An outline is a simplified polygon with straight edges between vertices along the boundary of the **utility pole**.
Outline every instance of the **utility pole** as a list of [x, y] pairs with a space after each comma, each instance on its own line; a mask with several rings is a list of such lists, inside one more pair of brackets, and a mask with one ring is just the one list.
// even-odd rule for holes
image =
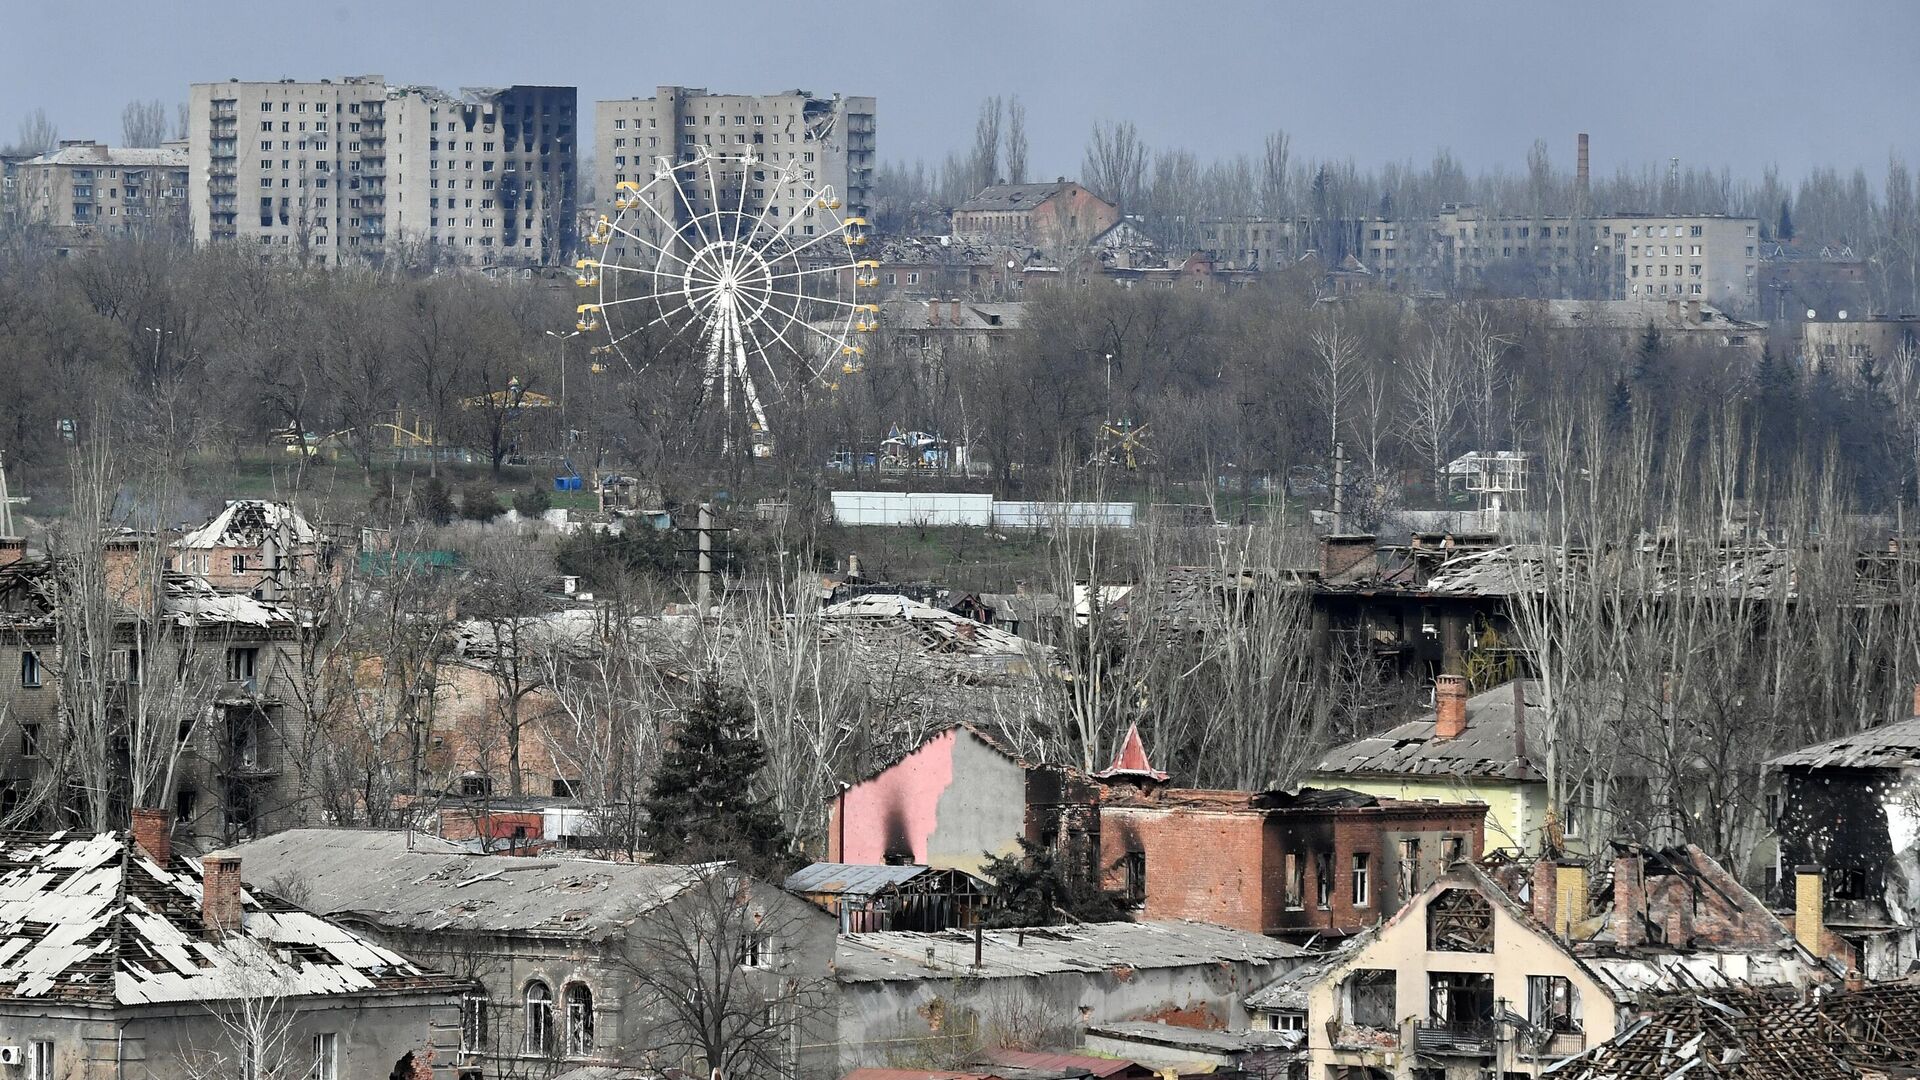
[[1343, 442], [1336, 442], [1334, 450], [1332, 481], [1332, 534], [1337, 535], [1345, 535], [1345, 499], [1344, 488], [1346, 459]]
[[696, 534], [697, 560], [697, 573], [696, 596], [700, 615], [704, 620], [710, 608], [712, 564], [712, 534], [713, 518], [710, 504], [704, 502], [698, 507]]
[[17, 536], [11, 507], [16, 503], [25, 503], [30, 500], [26, 497], [11, 497], [5, 473], [4, 451], [0, 451], [0, 538], [13, 538]]

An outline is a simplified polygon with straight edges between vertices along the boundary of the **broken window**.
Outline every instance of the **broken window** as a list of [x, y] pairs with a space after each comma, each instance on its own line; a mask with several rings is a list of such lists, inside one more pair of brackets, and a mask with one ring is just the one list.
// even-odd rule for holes
[[1305, 858], [1304, 853], [1289, 852], [1286, 856], [1286, 907], [1290, 910], [1298, 910], [1303, 907], [1305, 888]]
[[1146, 853], [1142, 851], [1129, 851], [1123, 857], [1124, 882], [1126, 899], [1131, 906], [1138, 908], [1144, 906], [1146, 900], [1147, 884], [1147, 874]]
[[1435, 1025], [1455, 1029], [1469, 1029], [1492, 1022], [1494, 1005], [1493, 975], [1486, 972], [1431, 972], [1429, 976], [1430, 999], [1429, 1004], [1430, 1022]]
[[525, 993], [525, 1052], [533, 1056], [545, 1056], [551, 1052], [553, 1045], [553, 1003], [550, 989], [542, 982], [536, 980], [528, 984]]
[[1442, 852], [1443, 864], [1449, 867], [1462, 860], [1464, 844], [1462, 837], [1449, 835], [1442, 838]]
[[1315, 852], [1315, 865], [1317, 900], [1317, 906], [1324, 910], [1330, 908], [1333, 888], [1332, 855], [1327, 851]]
[[1534, 1027], [1554, 1033], [1581, 1031], [1580, 1001], [1578, 990], [1567, 977], [1530, 975], [1528, 979], [1528, 1020]]
[[1352, 856], [1351, 882], [1352, 886], [1352, 902], [1355, 907], [1365, 907], [1371, 903], [1370, 854], [1365, 852], [1355, 852]]
[[738, 965], [745, 968], [762, 968], [771, 966], [772, 960], [773, 944], [771, 934], [763, 931], [751, 931], [742, 935], [737, 952]]
[[1436, 896], [1427, 906], [1428, 948], [1433, 951], [1488, 953], [1493, 951], [1494, 932], [1491, 906], [1482, 894], [1473, 889], [1449, 889]]
[[1398, 974], [1392, 969], [1356, 969], [1345, 981], [1346, 1012], [1350, 1022], [1356, 1026], [1390, 1030], [1397, 1026], [1396, 979]]
[[1400, 840], [1399, 883], [1399, 900], [1403, 901], [1419, 891], [1419, 869], [1420, 841], [1417, 837]]
[[566, 988], [565, 997], [567, 1041], [567, 1054], [573, 1057], [589, 1056], [593, 1049], [593, 1031], [594, 1023], [592, 994], [588, 987], [580, 983], [573, 983]]

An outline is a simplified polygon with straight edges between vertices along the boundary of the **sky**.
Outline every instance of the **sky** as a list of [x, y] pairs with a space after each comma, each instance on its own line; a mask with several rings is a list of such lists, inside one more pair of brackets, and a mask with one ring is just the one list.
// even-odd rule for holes
[[368, 74], [450, 88], [518, 83], [578, 85], [582, 102], [651, 93], [661, 83], [746, 93], [793, 89], [876, 96], [881, 160], [937, 160], [968, 142], [983, 97], [1018, 95], [1027, 105], [1033, 175], [1077, 174], [1089, 128], [1098, 120], [1132, 119], [1151, 148], [1186, 147], [1203, 158], [1258, 152], [1268, 131], [1291, 132], [1295, 157], [1424, 163], [1444, 145], [1472, 171], [1523, 172], [1530, 143], [1545, 138], [1556, 166], [1571, 168], [1576, 131], [1591, 132], [1595, 175], [1677, 158], [1755, 178], [1770, 163], [1794, 180], [1815, 165], [1864, 166], [1877, 182], [1891, 153], [1920, 164], [1920, 2], [1817, 0], [1544, 0], [1237, 2], [1118, 0], [814, 3], [803, 0], [633, 0], [587, 4], [563, 0], [310, 0], [157, 0], [8, 0], [0, 31], [0, 142], [11, 141], [19, 116], [43, 106], [65, 137], [118, 141], [120, 108], [131, 99], [185, 100], [190, 82]]

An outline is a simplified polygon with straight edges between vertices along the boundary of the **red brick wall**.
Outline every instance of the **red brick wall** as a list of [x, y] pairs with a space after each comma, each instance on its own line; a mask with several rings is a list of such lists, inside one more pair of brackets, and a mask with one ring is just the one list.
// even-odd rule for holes
[[525, 839], [538, 841], [543, 835], [544, 819], [541, 813], [451, 809], [441, 812], [439, 833], [442, 838], [452, 840], [465, 840], [486, 837], [492, 839], [511, 839], [516, 828], [522, 828]]
[[[1438, 805], [1431, 807], [1352, 808], [1311, 813], [1275, 814], [1271, 819], [1266, 843], [1268, 863], [1274, 867], [1264, 930], [1354, 933], [1397, 911], [1407, 897], [1401, 895], [1399, 865], [1402, 839], [1420, 840], [1420, 867], [1415, 886], [1424, 887], [1439, 875], [1446, 836], [1460, 836], [1465, 858], [1476, 859], [1482, 854], [1484, 807]], [[1304, 862], [1301, 905], [1293, 910], [1286, 907], [1286, 857], [1291, 852]], [[1354, 904], [1353, 855], [1359, 851], [1368, 854], [1369, 894], [1365, 907]], [[1332, 889], [1328, 908], [1318, 906], [1319, 864], [1315, 853], [1329, 851]]]
[[1264, 931], [1267, 887], [1262, 813], [1111, 807], [1103, 810], [1100, 831], [1103, 885], [1118, 894], [1125, 890], [1125, 855], [1138, 850], [1146, 855], [1146, 903], [1140, 914], [1147, 919], [1193, 919], [1255, 932]]

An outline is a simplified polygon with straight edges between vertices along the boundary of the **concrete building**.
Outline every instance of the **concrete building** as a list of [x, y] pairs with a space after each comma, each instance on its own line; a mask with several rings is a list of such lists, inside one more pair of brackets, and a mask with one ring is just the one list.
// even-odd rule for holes
[[[619, 183], [632, 183], [646, 189], [662, 166], [691, 163], [703, 150], [723, 160], [715, 166], [718, 191], [705, 184], [663, 185], [650, 190], [655, 217], [646, 236], [655, 245], [698, 214], [713, 212], [716, 205], [762, 218], [765, 227], [801, 240], [833, 229], [828, 213], [862, 218], [872, 200], [876, 153], [876, 111], [873, 97], [820, 96], [803, 90], [764, 95], [718, 94], [694, 87], [659, 86], [653, 96], [596, 102], [594, 119], [595, 193], [601, 207], [611, 207]], [[642, 245], [615, 236], [611, 255], [640, 258]], [[828, 190], [842, 203], [838, 210], [821, 209], [816, 203]], [[755, 159], [751, 171], [740, 161], [726, 161], [749, 156]], [[784, 171], [794, 179], [789, 185], [777, 183]]]
[[1293, 220], [1254, 216], [1199, 220], [1200, 249], [1213, 257], [1221, 268], [1231, 270], [1268, 271], [1285, 268], [1302, 256], [1310, 246], [1311, 224], [1305, 217]]
[[189, 126], [192, 230], [196, 243], [228, 242], [256, 246], [264, 253], [327, 265], [402, 257], [414, 262], [504, 266], [549, 266], [567, 260], [576, 240], [576, 91], [570, 87], [513, 86], [502, 89], [466, 89], [456, 95], [428, 87], [391, 84], [371, 74], [337, 80], [203, 83], [192, 86]]
[[57, 150], [22, 161], [11, 169], [13, 209], [20, 224], [44, 226], [54, 230], [53, 240], [63, 248], [83, 247], [107, 237], [184, 232], [189, 182], [188, 157], [186, 145], [174, 143], [155, 148], [120, 148], [83, 140], [62, 142]]
[[1061, 178], [1052, 183], [1004, 184], [989, 186], [953, 210], [952, 231], [955, 235], [987, 236], [1002, 240], [1016, 240], [1038, 247], [1059, 264], [1120, 222], [1119, 208], [1077, 183]]
[[1641, 348], [1650, 330], [1665, 349], [1714, 355], [1734, 364], [1757, 364], [1767, 346], [1768, 325], [1735, 317], [1714, 306], [1695, 299], [1650, 299], [1602, 300], [1556, 300], [1496, 302], [1500, 307], [1523, 317], [1534, 317], [1550, 332], [1569, 340], [1586, 340], [1602, 353], [1631, 353]]
[[1864, 361], [1871, 358], [1885, 376], [1897, 357], [1920, 356], [1920, 317], [1905, 315], [1897, 317], [1868, 317], [1863, 313], [1849, 312], [1847, 318], [1840, 318], [1837, 310], [1821, 314], [1799, 323], [1798, 360], [1808, 370], [1818, 363], [1837, 375], [1853, 375]]
[[1759, 313], [1759, 254], [1758, 219], [1705, 215], [1520, 216], [1499, 214], [1474, 206], [1450, 205], [1430, 219], [1369, 220], [1359, 224], [1358, 257], [1391, 288], [1491, 293], [1495, 295], [1574, 299], [1698, 300], [1743, 317]]
[[[374, 941], [466, 976], [479, 985], [461, 1002], [460, 1061], [491, 1076], [550, 1076], [575, 1065], [681, 1067], [700, 1076], [709, 1068], [689, 1059], [689, 1014], [661, 1000], [670, 993], [717, 1003], [697, 1014], [760, 1045], [781, 1073], [820, 1079], [834, 1073], [831, 966], [836, 934], [836, 919], [808, 902], [725, 867], [706, 868], [567, 858], [482, 855], [435, 838], [397, 831], [298, 829], [238, 847], [250, 883], [289, 889], [315, 911], [337, 918]], [[700, 963], [706, 954], [736, 958], [736, 963]]]
[[224, 857], [190, 858], [173, 851], [166, 811], [135, 811], [133, 834], [10, 833], [0, 845], [0, 901], [8, 913], [0, 963], [0, 1020], [10, 1073], [38, 1080], [90, 1077], [160, 1080], [193, 1076], [399, 1077], [408, 1080], [456, 1080], [459, 1004], [470, 983], [427, 968], [290, 903], [242, 888], [242, 862]]
[[1245, 1030], [1249, 1014], [1243, 999], [1308, 957], [1302, 947], [1253, 933], [1198, 922], [1154, 921], [935, 933], [883, 932], [841, 935], [834, 960], [840, 1068], [964, 1058], [1012, 1023], [1030, 1045], [1072, 1045], [1087, 1026], [1134, 1021], [1165, 1022], [1187, 1028]]

